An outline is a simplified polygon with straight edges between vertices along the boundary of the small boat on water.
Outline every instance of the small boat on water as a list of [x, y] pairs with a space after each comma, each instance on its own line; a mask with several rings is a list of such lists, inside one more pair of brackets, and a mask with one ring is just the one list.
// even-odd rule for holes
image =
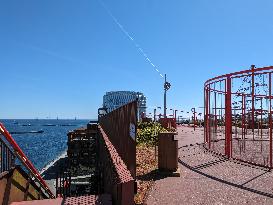
[[28, 133], [44, 133], [44, 131], [42, 130], [38, 130], [40, 131], [31, 131]]
[[75, 126], [77, 125], [69, 124], [62, 124], [60, 125], [58, 126]]
[[14, 120], [13, 123], [14, 124], [20, 124], [18, 122]]
[[31, 126], [31, 124], [22, 124], [22, 126]]
[[35, 134], [39, 134], [45, 132], [43, 130], [40, 130], [36, 131], [18, 131], [10, 132], [10, 134], [28, 134], [30, 133], [33, 134], [31, 133]]

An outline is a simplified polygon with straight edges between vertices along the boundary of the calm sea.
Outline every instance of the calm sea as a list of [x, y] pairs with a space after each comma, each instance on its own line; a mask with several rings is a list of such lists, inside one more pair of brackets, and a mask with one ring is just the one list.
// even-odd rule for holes
[[27, 156], [35, 166], [39, 170], [40, 170], [63, 153], [67, 148], [67, 135], [68, 131], [72, 130], [79, 127], [85, 126], [90, 121], [88, 120], [31, 120], [27, 119], [25, 120], [20, 119], [18, 120], [0, 120], [2, 122], [9, 132], [32, 131], [36, 131], [43, 130], [43, 133], [33, 134], [12, 134], [13, 137]]

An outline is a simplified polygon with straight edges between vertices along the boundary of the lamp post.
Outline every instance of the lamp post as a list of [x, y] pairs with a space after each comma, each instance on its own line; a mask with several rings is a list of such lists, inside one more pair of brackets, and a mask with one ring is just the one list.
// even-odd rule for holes
[[[190, 117], [189, 115], [189, 120], [188, 124], [190, 124]], [[185, 112], [188, 114], [189, 114], [189, 112]]]
[[174, 109], [171, 108], [170, 111], [173, 111], [173, 115], [171, 116], [174, 116]]
[[167, 110], [166, 105], [166, 98], [167, 90], [169, 90], [171, 86], [172, 85], [168, 82], [167, 82], [166, 78], [166, 74], [165, 74], [164, 89], [164, 118], [166, 118], [166, 108]]
[[[160, 117], [158, 118], [161, 118], [161, 114], [157, 115]], [[161, 107], [159, 106], [160, 107], [156, 107], [161, 110]]]
[[183, 123], [183, 115], [182, 115], [184, 111], [182, 109], [181, 112], [181, 120], [182, 122], [180, 123]]
[[200, 120], [199, 127], [201, 127], [201, 119], [202, 113], [197, 114], [200, 116]]
[[196, 111], [195, 113], [195, 108], [192, 108], [191, 110], [193, 113], [193, 118], [194, 128], [194, 132], [195, 130], [195, 119], [196, 121], [195, 117]]
[[[202, 114], [201, 111], [198, 115], [200, 116], [200, 128], [201, 126], [201, 121], [203, 112]], [[203, 106], [201, 106], [197, 108], [201, 109], [205, 109], [205, 107]], [[205, 120], [205, 115], [203, 120], [204, 122]]]
[[173, 111], [175, 112], [175, 116], [174, 114], [175, 118], [175, 122], [176, 122], [177, 112], [178, 110]]

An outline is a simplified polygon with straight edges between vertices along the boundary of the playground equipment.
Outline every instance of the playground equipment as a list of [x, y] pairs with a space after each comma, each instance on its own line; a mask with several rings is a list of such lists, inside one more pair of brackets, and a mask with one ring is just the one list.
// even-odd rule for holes
[[204, 128], [204, 139], [205, 145], [208, 149], [226, 156], [229, 158], [233, 158], [253, 164], [262, 166], [272, 168], [272, 96], [272, 80], [273, 66], [261, 68], [256, 68], [253, 64], [250, 69], [223, 75], [207, 80], [204, 85], [204, 117], [205, 121]]

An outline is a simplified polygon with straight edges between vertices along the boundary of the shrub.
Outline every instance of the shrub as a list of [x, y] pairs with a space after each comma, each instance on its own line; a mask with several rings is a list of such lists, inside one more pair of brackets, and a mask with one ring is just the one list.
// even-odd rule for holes
[[139, 144], [143, 143], [149, 145], [154, 145], [157, 143], [158, 139], [158, 133], [161, 132], [165, 132], [169, 131], [167, 130], [160, 125], [160, 123], [155, 122], [140, 122], [138, 123], [137, 138], [137, 144]]

